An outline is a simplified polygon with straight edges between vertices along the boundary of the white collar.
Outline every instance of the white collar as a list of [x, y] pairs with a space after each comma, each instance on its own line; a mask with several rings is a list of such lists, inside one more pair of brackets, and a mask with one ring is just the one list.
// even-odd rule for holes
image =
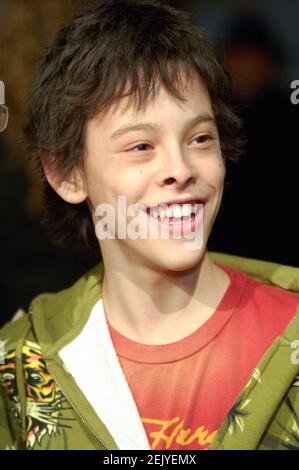
[[120, 450], [151, 450], [142, 420], [139, 414], [138, 409], [115, 350], [108, 327], [102, 300], [101, 298], [94, 306], [87, 322], [81, 332], [74, 340], [59, 351], [60, 356], [68, 370], [102, 422], [104, 423]]

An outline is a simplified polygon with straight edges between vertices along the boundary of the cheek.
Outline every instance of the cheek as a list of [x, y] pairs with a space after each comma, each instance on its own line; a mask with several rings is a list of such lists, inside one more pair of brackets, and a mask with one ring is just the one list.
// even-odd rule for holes
[[223, 162], [219, 160], [208, 160], [204, 162], [199, 170], [202, 177], [208, 184], [214, 187], [217, 187], [222, 185], [224, 181], [226, 173], [226, 171], [225, 166]]
[[128, 169], [124, 167], [117, 172], [112, 175], [111, 174], [110, 185], [114, 192], [120, 195], [125, 195], [131, 200], [137, 199], [141, 197], [149, 186], [150, 182], [150, 177], [148, 173], [145, 169], [137, 168], [132, 168]]
[[87, 190], [88, 196], [93, 205], [96, 206], [102, 202], [117, 203], [117, 196], [127, 196], [127, 203], [137, 201], [143, 198], [144, 193], [148, 187], [149, 182], [144, 169], [135, 169], [130, 171], [121, 165], [116, 166], [112, 165], [110, 167], [102, 165], [102, 167], [94, 163], [87, 168]]

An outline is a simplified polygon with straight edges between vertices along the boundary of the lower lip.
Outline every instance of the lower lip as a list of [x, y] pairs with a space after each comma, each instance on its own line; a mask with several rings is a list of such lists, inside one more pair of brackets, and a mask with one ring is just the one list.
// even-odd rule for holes
[[198, 229], [202, 222], [205, 214], [207, 204], [206, 202], [202, 208], [197, 213], [194, 218], [183, 221], [179, 222], [171, 223], [166, 222], [165, 219], [156, 218], [147, 213], [148, 217], [150, 217], [152, 222], [153, 220], [156, 224], [163, 229], [166, 229], [169, 234], [177, 234], [183, 236], [188, 234], [193, 233]]

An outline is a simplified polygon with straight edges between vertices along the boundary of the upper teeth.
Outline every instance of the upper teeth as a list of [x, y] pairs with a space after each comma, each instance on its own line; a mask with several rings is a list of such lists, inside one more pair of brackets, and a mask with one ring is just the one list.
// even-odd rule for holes
[[166, 217], [170, 218], [171, 217], [180, 218], [184, 216], [189, 217], [192, 213], [196, 215], [202, 207], [202, 203], [196, 203], [192, 204], [184, 203], [183, 205], [175, 204], [177, 205], [172, 205], [172, 208], [168, 207], [166, 208], [160, 207], [162, 208], [155, 207], [150, 210], [152, 216], [156, 218], [159, 216], [162, 219]]

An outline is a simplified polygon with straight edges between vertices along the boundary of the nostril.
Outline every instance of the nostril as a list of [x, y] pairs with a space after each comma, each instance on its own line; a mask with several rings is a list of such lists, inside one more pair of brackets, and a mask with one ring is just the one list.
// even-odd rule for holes
[[170, 179], [169, 177], [166, 181], [166, 184], [173, 184], [171, 183], [175, 182], [175, 180], [172, 176]]

